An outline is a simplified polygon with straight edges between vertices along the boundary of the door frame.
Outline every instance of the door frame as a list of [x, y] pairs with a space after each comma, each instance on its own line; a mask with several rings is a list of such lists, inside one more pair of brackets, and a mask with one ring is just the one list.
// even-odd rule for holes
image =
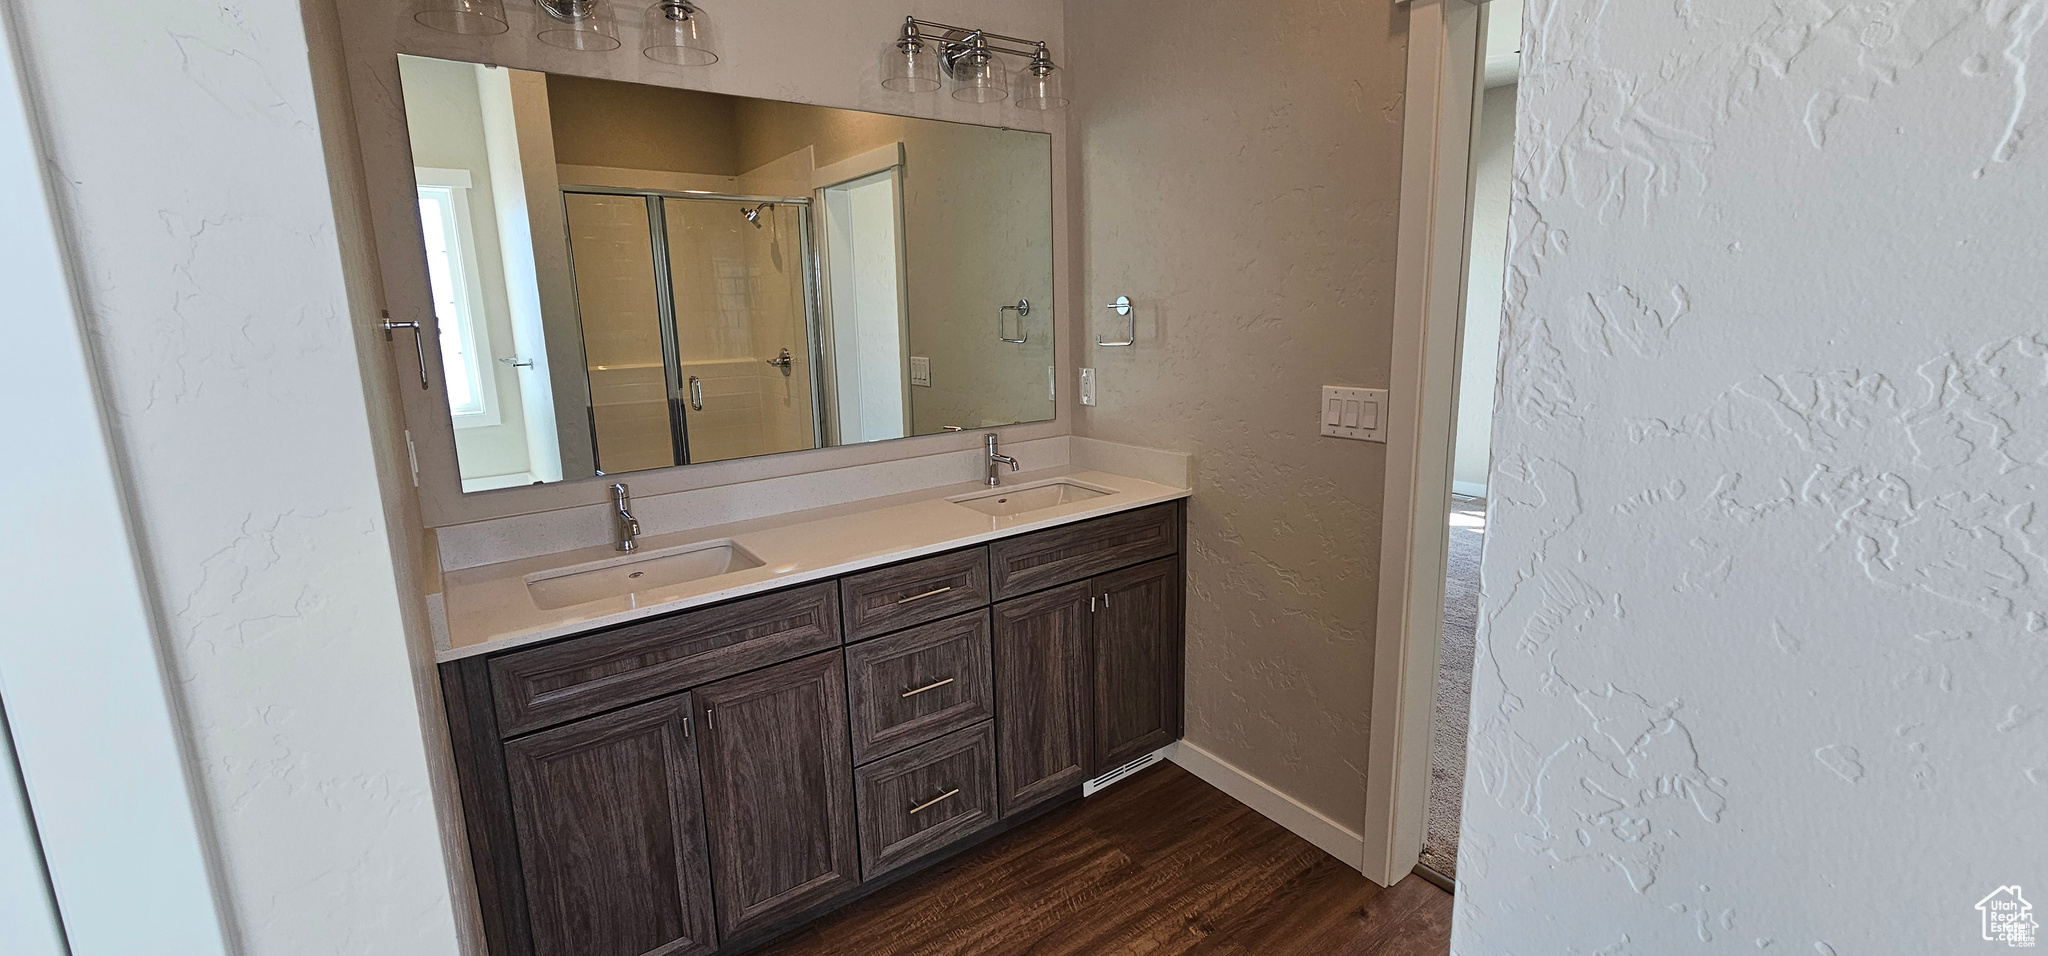
[[905, 146], [900, 141], [815, 169], [812, 177], [814, 230], [817, 239], [810, 247], [816, 263], [818, 334], [815, 338], [822, 352], [814, 366], [824, 370], [826, 386], [821, 387], [821, 417], [828, 417], [832, 427], [828, 435], [832, 445], [843, 444], [836, 430], [840, 419], [836, 350], [836, 321], [831, 276], [831, 232], [826, 191], [886, 173], [890, 176], [896, 249], [899, 362], [903, 370], [901, 392], [904, 437], [914, 437], [910, 375], [909, 294], [904, 200]]
[[1469, 228], [1468, 196], [1477, 100], [1482, 91], [1484, 0], [1410, 0], [1407, 81], [1380, 577], [1360, 872], [1379, 884], [1391, 886], [1414, 871], [1426, 832], [1434, 700], [1443, 618], [1454, 421]]
[[[0, 1], [0, 249], [0, 282], [15, 292], [14, 313], [34, 319], [9, 324], [16, 349], [37, 358], [0, 377], [0, 405], [38, 410], [0, 422], [0, 440], [36, 467], [0, 470], [0, 619], [0, 694], [5, 696], [6, 725], [19, 775], [17, 799], [0, 798], [0, 828], [10, 831], [0, 868], [32, 867], [37, 846], [50, 894], [41, 900], [0, 893], [0, 924], [22, 928], [27, 951], [91, 956], [170, 951], [186, 956], [226, 956], [230, 931], [214, 868], [214, 848], [186, 747], [153, 584], [134, 529], [116, 432], [103, 402], [54, 182], [42, 162], [26, 42], [11, 5]], [[0, 760], [0, 789], [18, 786], [7, 760]]]

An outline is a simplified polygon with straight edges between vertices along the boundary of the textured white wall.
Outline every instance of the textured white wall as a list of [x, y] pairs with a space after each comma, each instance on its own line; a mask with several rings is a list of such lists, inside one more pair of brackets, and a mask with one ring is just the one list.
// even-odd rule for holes
[[1978, 952], [1976, 901], [2003, 883], [2048, 890], [2048, 516], [2036, 514], [2048, 465], [2048, 343], [2041, 294], [2048, 256], [2048, 85], [2040, 0], [1612, 4], [1591, 0], [1530, 0], [1521, 106], [1502, 403], [1498, 416], [1455, 949], [1462, 956], [1740, 952], [1833, 956]]
[[[300, 6], [291, 0], [251, 0], [230, 5], [169, 0], [150, 4], [16, 4], [58, 198], [80, 264], [79, 283], [117, 447], [133, 497], [130, 517], [167, 645], [218, 857], [223, 903], [241, 953], [453, 953], [456, 937], [401, 620], [389, 526], [382, 510], [320, 136]], [[161, 941], [166, 952], [185, 944], [174, 933]]]

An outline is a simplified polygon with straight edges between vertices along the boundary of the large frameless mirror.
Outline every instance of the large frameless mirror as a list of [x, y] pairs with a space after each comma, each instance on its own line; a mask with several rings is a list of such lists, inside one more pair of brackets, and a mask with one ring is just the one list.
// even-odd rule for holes
[[1054, 412], [1051, 146], [1043, 134], [402, 56], [400, 69], [417, 193], [436, 343], [464, 492], [1052, 419]]

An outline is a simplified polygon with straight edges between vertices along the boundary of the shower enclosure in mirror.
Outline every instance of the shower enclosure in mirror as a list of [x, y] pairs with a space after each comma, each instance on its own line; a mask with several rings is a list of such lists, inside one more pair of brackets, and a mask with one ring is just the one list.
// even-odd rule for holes
[[445, 393], [465, 493], [1053, 418], [1051, 161], [1047, 135], [404, 56], [399, 60], [426, 261], [422, 348], [439, 347], [434, 389]]

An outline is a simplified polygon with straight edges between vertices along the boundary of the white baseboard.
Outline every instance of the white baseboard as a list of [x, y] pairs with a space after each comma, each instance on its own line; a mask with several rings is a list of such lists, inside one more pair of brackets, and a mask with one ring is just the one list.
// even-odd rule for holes
[[1167, 758], [1224, 793], [1323, 850], [1353, 869], [1361, 868], [1364, 852], [1362, 836], [1301, 803], [1264, 782], [1196, 745], [1183, 740], [1169, 748]]
[[1480, 498], [1486, 497], [1487, 491], [1487, 485], [1483, 483], [1466, 482], [1453, 480], [1452, 489], [1455, 494], [1469, 497]]

